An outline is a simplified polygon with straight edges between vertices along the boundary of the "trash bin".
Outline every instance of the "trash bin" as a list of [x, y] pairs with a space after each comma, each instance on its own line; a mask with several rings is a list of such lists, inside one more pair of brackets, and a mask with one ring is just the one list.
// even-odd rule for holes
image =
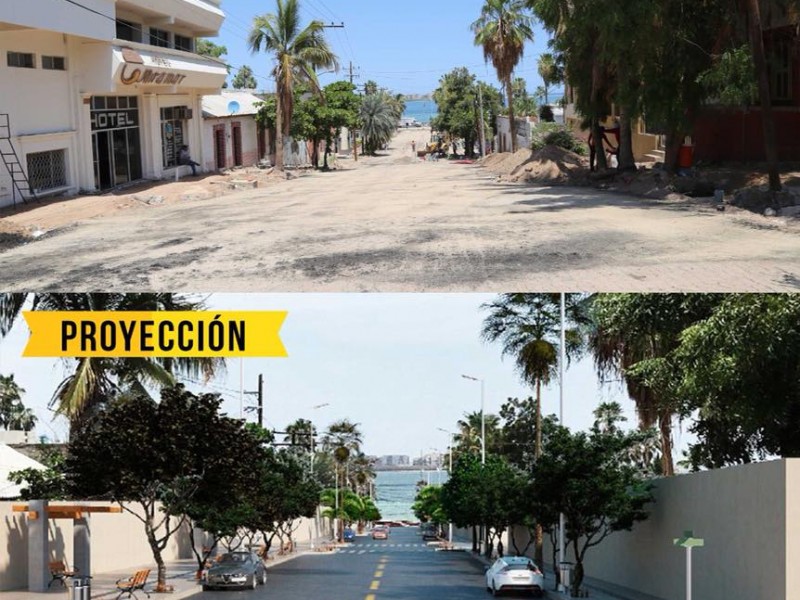
[[573, 563], [569, 562], [559, 562], [560, 576], [560, 584], [564, 590], [568, 590], [571, 586], [571, 572], [573, 567]]
[[73, 579], [73, 591], [72, 600], [90, 600], [91, 593], [90, 590], [90, 577], [77, 577]]
[[684, 139], [684, 143], [679, 147], [678, 162], [679, 168], [685, 169], [689, 169], [693, 166], [694, 158], [694, 146], [690, 137], [688, 136]]

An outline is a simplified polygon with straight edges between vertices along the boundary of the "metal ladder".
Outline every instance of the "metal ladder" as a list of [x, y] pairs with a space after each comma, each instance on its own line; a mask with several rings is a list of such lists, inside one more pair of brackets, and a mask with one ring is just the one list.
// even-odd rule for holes
[[16, 206], [18, 193], [23, 203], [27, 203], [31, 199], [36, 200], [37, 198], [35, 193], [31, 187], [26, 173], [23, 169], [18, 156], [11, 140], [10, 119], [8, 114], [0, 113], [0, 156], [8, 171], [11, 176], [12, 182], [12, 197], [14, 206]]

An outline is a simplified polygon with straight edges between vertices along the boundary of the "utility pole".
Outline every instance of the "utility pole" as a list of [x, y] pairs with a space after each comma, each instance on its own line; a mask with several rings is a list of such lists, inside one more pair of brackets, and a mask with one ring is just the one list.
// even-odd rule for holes
[[258, 379], [258, 395], [257, 418], [259, 426], [263, 428], [263, 415], [264, 401], [263, 378], [263, 374], [259, 374]]
[[[356, 131], [354, 130], [350, 133], [352, 133], [352, 141], [353, 157], [355, 162], [359, 161], [358, 160], [357, 143], [357, 138]], [[349, 79], [351, 86], [354, 82], [354, 73], [353, 64], [351, 60], [349, 63]]]
[[482, 87], [480, 82], [478, 82], [479, 100], [480, 124], [480, 133], [481, 155], [482, 159], [485, 155], [485, 130], [484, 115], [482, 95]]

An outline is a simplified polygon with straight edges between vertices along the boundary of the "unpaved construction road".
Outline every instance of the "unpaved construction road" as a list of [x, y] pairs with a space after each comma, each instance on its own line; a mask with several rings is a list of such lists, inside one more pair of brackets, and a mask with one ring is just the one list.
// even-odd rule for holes
[[[400, 132], [386, 156], [362, 160], [342, 170], [311, 174], [216, 198], [133, 208], [66, 226], [25, 245], [0, 253], [0, 291], [125, 291], [507, 291], [511, 290], [672, 291], [800, 291], [800, 226], [735, 210], [721, 213], [704, 203], [643, 200], [585, 188], [535, 188], [497, 183], [489, 171], [470, 165], [412, 161], [410, 144], [413, 137], [421, 147], [428, 135], [421, 129]], [[38, 211], [54, 210], [51, 205], [32, 208], [24, 217], [35, 223]]]

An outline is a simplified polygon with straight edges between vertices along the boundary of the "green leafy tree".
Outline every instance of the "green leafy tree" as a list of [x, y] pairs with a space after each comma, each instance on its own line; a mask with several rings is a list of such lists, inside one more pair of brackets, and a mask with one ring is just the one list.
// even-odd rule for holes
[[[489, 542], [486, 547], [486, 555], [491, 556], [496, 541], [499, 555], [503, 555], [502, 537], [506, 529], [514, 524], [520, 517], [519, 493], [526, 488], [526, 479], [522, 473], [510, 465], [501, 456], [487, 456], [485, 464], [481, 464], [480, 458], [470, 455], [465, 455], [459, 458], [447, 483], [442, 487], [441, 502], [447, 518], [459, 527], [473, 527], [484, 524], [487, 528], [487, 537]], [[477, 539], [473, 535], [473, 550], [477, 545]]]
[[447, 133], [452, 139], [463, 139], [468, 156], [474, 156], [473, 148], [479, 136], [479, 126], [478, 89], [475, 76], [464, 67], [455, 69], [441, 78], [439, 82], [439, 87], [433, 92], [433, 98], [437, 105], [438, 113], [431, 124], [435, 130]]
[[10, 482], [21, 486], [20, 498], [27, 501], [36, 499], [45, 500], [65, 500], [68, 496], [68, 492], [64, 469], [65, 455], [61, 447], [46, 444], [42, 444], [37, 447], [36, 458], [45, 468], [44, 469], [30, 468], [10, 472], [8, 477]]
[[604, 433], [595, 427], [591, 432], [572, 433], [566, 428], [558, 427], [550, 436], [542, 454], [536, 463], [532, 491], [537, 513], [541, 521], [552, 527], [558, 522], [558, 515], [561, 511], [566, 517], [566, 536], [573, 552], [575, 564], [571, 593], [577, 596], [584, 579], [584, 559], [589, 549], [598, 545], [615, 531], [631, 530], [636, 523], [648, 517], [647, 505], [653, 501], [650, 484], [640, 479], [637, 469], [625, 464], [629, 448], [638, 442], [638, 434], [625, 434], [618, 431]]
[[436, 485], [426, 485], [417, 492], [412, 509], [417, 519], [425, 523], [432, 523], [438, 526], [447, 523], [447, 517], [442, 502], [442, 486]]
[[513, 152], [517, 151], [516, 128], [512, 80], [513, 72], [523, 56], [525, 43], [533, 40], [532, 19], [526, 8], [524, 0], [486, 0], [482, 8], [481, 15], [472, 25], [472, 30], [475, 35], [475, 44], [482, 47], [487, 62], [491, 61], [497, 73], [498, 78], [505, 88], [506, 92]]
[[238, 70], [232, 81], [232, 87], [235, 89], [255, 89], [258, 87], [256, 79], [251, 67], [243, 65]]
[[679, 343], [666, 359], [644, 361], [631, 367], [632, 375], [661, 393], [669, 393], [681, 399], [681, 413], [695, 417], [690, 431], [697, 436], [697, 442], [690, 447], [689, 460], [693, 468], [718, 468], [728, 465], [746, 463], [772, 455], [791, 457], [800, 456], [800, 297], [795, 294], [734, 294], [722, 296], [710, 315], [685, 328], [680, 334]]
[[457, 431], [454, 437], [455, 447], [455, 455], [466, 454], [473, 454], [480, 457], [482, 448], [481, 439], [481, 432], [484, 427], [486, 433], [485, 448], [487, 454], [499, 453], [502, 442], [498, 416], [493, 414], [482, 415], [480, 411], [475, 411], [464, 415], [457, 423]]
[[[194, 358], [125, 358], [86, 357], [67, 360], [69, 372], [56, 389], [50, 401], [58, 413], [69, 418], [71, 432], [103, 406], [107, 399], [115, 397], [119, 393], [149, 394], [149, 387], [173, 386], [178, 376], [209, 379], [224, 369], [224, 359]], [[5, 336], [17, 320], [26, 301], [31, 300], [31, 311], [191, 311], [205, 309], [204, 301], [190, 295], [167, 293], [6, 293], [0, 295], [0, 336]]]
[[225, 45], [219, 45], [214, 43], [209, 40], [200, 38], [196, 42], [196, 53], [201, 55], [208, 56], [215, 58], [221, 58], [229, 53]]
[[300, 4], [298, 0], [276, 0], [276, 12], [255, 17], [248, 41], [251, 52], [255, 53], [262, 50], [272, 55], [276, 65], [272, 72], [276, 82], [276, 168], [283, 171], [283, 137], [288, 134], [291, 126], [294, 107], [294, 89], [297, 84], [305, 84], [315, 93], [321, 93], [316, 71], [320, 69], [338, 69], [338, 60], [326, 41], [324, 34], [324, 23], [316, 20], [301, 29], [300, 14]]
[[[172, 536], [183, 524], [187, 512], [195, 514], [199, 506], [224, 502], [223, 491], [229, 491], [229, 501], [232, 506], [240, 492], [258, 483], [252, 466], [260, 461], [262, 450], [261, 442], [247, 433], [241, 421], [224, 417], [218, 412], [222, 400], [216, 395], [207, 394], [196, 396], [178, 386], [163, 389], [160, 403], [145, 395], [124, 396], [108, 403], [105, 409], [81, 425], [70, 443], [65, 467], [71, 496], [112, 500], [141, 521], [158, 570], [158, 589], [165, 589], [166, 568], [162, 553]], [[209, 452], [209, 440], [214, 440], [214, 452]]]
[[15, 382], [13, 374], [6, 376], [0, 375], [0, 425], [3, 429], [29, 432], [33, 430], [36, 424], [37, 418], [32, 410], [25, 407], [22, 401], [22, 396], [26, 391]]
[[678, 345], [685, 328], [710, 314], [714, 306], [720, 302], [721, 296], [696, 294], [599, 294], [592, 300], [591, 309], [593, 323], [589, 343], [600, 379], [620, 378], [625, 382], [628, 394], [636, 405], [640, 429], [644, 431], [657, 426], [660, 435], [661, 473], [668, 476], [674, 474], [672, 443], [672, 419], [680, 411], [679, 398], [668, 390], [660, 390], [657, 386], [649, 385], [639, 377], [631, 377], [630, 368], [647, 359], [652, 366], [661, 365]]

